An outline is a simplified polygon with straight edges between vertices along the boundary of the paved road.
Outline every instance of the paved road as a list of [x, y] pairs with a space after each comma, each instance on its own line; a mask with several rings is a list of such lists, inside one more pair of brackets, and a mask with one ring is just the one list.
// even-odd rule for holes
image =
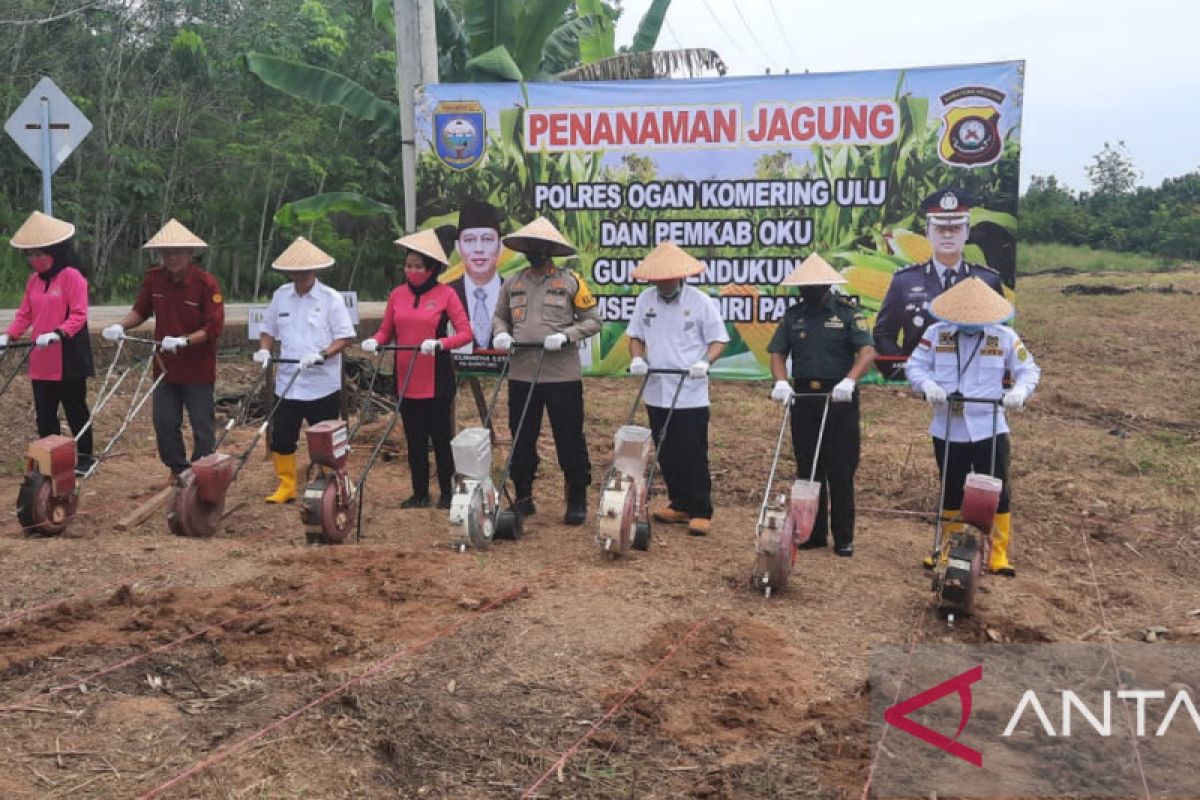
[[[129, 311], [129, 305], [122, 306], [92, 306], [89, 310], [89, 328], [96, 333], [107, 325], [118, 321]], [[230, 303], [226, 305], [226, 324], [246, 324], [249, 309], [262, 306], [256, 304]], [[364, 302], [359, 305], [360, 319], [378, 319], [382, 317], [386, 304], [382, 302]], [[0, 326], [5, 328], [12, 322], [16, 309], [0, 309]]]

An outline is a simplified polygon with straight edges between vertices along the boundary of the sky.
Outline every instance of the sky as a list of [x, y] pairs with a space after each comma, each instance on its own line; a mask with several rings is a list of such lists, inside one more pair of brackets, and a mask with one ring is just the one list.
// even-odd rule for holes
[[[1033, 175], [1053, 175], [1076, 191], [1090, 188], [1085, 169], [1106, 142], [1124, 141], [1128, 154], [1142, 174], [1141, 185], [1157, 186], [1166, 178], [1200, 170], [1200, 20], [1200, 2], [1189, 0], [1012, 0], [1001, 3], [865, 0], [673, 0], [659, 39], [658, 48], [707, 47], [719, 52], [734, 76], [796, 71], [831, 72], [1017, 60], [1026, 61], [1022, 134], [1022, 190]], [[628, 44], [651, 0], [625, 0], [616, 36], [617, 45]]]

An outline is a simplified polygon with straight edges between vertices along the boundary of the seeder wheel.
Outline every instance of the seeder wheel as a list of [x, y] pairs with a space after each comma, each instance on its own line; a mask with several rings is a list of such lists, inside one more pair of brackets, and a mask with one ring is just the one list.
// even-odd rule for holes
[[73, 492], [65, 497], [55, 496], [50, 478], [37, 472], [30, 472], [25, 478], [19, 491], [16, 507], [18, 519], [27, 536], [57, 536], [64, 531], [75, 513], [78, 505], [78, 495]]
[[208, 503], [199, 496], [198, 485], [192, 473], [189, 471], [182, 474], [173, 488], [167, 518], [169, 529], [174, 535], [197, 538], [209, 538], [214, 534], [224, 512], [224, 495], [219, 503]]
[[515, 541], [520, 539], [523, 534], [523, 524], [521, 515], [517, 512], [511, 511], [500, 511], [496, 514], [495, 527], [493, 534], [493, 539]]
[[953, 535], [949, 544], [949, 556], [946, 563], [944, 576], [940, 576], [939, 607], [942, 611], [957, 613], [967, 617], [973, 614], [982, 571], [983, 554], [976, 536], [964, 532]]
[[642, 551], [647, 551], [651, 543], [652, 530], [650, 520], [636, 522], [632, 543], [633, 548]]

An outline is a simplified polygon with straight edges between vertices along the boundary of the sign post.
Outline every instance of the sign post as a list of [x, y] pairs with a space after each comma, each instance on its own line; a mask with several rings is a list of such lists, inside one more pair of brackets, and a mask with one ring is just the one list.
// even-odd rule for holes
[[43, 212], [52, 216], [51, 176], [92, 130], [92, 124], [49, 77], [43, 77], [5, 123], [4, 129], [30, 159], [38, 166], [42, 173], [42, 190]]

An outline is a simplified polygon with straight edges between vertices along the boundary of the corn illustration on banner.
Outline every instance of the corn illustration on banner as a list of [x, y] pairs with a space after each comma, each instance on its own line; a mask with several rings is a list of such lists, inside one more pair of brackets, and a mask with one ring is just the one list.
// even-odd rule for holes
[[[918, 205], [928, 194], [943, 188], [961, 189], [975, 198], [965, 260], [999, 269], [1008, 287], [1014, 287], [1023, 61], [897, 70], [689, 80], [429, 85], [417, 93], [418, 221], [422, 229], [457, 224], [460, 205], [482, 200], [498, 210], [506, 234], [540, 214], [549, 217], [579, 249], [578, 260], [565, 262], [585, 278], [599, 303], [605, 326], [582, 352], [587, 375], [624, 374], [629, 360], [625, 328], [642, 285], [629, 275], [655, 244], [670, 240], [690, 251], [707, 266], [692, 282], [717, 299], [732, 340], [713, 372], [718, 378], [769, 378], [767, 343], [793, 296], [778, 283], [811, 252], [819, 252], [849, 280], [841, 289], [856, 296], [869, 315], [877, 312], [895, 269], [931, 258]], [[493, 267], [502, 277], [525, 267], [523, 256], [501, 249]], [[443, 281], [463, 278], [463, 255], [456, 251]]]

